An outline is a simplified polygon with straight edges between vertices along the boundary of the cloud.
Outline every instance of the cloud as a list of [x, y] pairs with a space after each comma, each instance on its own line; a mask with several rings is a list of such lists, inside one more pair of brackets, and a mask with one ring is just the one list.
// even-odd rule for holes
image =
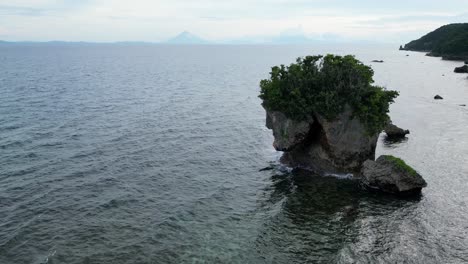
[[217, 40], [259, 36], [273, 36], [301, 25], [300, 33], [307, 36], [328, 34], [337, 35], [347, 38], [373, 39], [377, 38], [390, 41], [399, 41], [413, 34], [420, 34], [446, 23], [466, 21], [468, 16], [459, 14], [459, 10], [468, 10], [468, 1], [464, 0], [400, 0], [386, 1], [364, 0], [357, 1], [341, 0], [201, 0], [194, 1], [184, 0], [43, 0], [9, 0], [7, 5], [0, 5], [0, 24], [4, 29], [1, 37], [10, 40], [48, 40], [121, 41], [130, 40], [158, 41], [166, 39], [186, 29], [209, 39]]
[[19, 6], [10, 6], [0, 5], [0, 16], [40, 16], [45, 15], [46, 11], [46, 10], [38, 8], [25, 7]]
[[38, 0], [34, 1], [20, 0], [10, 0], [7, 5], [0, 4], [0, 16], [51, 16], [64, 15], [81, 10], [80, 8], [88, 5], [92, 3], [88, 0], [82, 0], [78, 1], [66, 0], [55, 1], [51, 0]]

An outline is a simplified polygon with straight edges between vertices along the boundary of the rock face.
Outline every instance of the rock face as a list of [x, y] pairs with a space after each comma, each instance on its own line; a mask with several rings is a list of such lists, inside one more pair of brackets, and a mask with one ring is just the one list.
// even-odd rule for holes
[[456, 67], [454, 70], [455, 73], [468, 73], [468, 65], [464, 65], [460, 67]]
[[369, 188], [376, 189], [389, 193], [402, 194], [410, 194], [419, 193], [421, 189], [427, 186], [426, 181], [417, 172], [407, 165], [401, 160], [392, 156], [388, 156], [384, 155], [379, 157], [376, 161], [369, 160], [364, 163], [361, 171], [363, 183]]
[[351, 108], [347, 105], [344, 111], [334, 120], [330, 121], [319, 115], [315, 114], [308, 118], [308, 121], [298, 122], [287, 118], [283, 113], [267, 111], [267, 127], [273, 130], [273, 134], [275, 138], [273, 146], [277, 150], [285, 152], [281, 159], [281, 162], [291, 167], [298, 167], [310, 169], [320, 173], [327, 172], [331, 173], [342, 172], [354, 172], [360, 170], [363, 162], [368, 159], [374, 160], [378, 134], [369, 135], [363, 124], [357, 118], [353, 118]]
[[396, 126], [396, 125], [390, 123], [387, 126], [384, 130], [388, 137], [391, 138], [402, 138], [406, 136], [407, 134], [411, 134], [409, 130], [405, 130]]
[[308, 121], [300, 121], [300, 122], [289, 119], [281, 112], [275, 111], [267, 111], [266, 124], [267, 128], [272, 129], [273, 133], [275, 139], [273, 145], [277, 151], [288, 151], [292, 149], [305, 140], [310, 130], [311, 125], [313, 125], [314, 121], [312, 118]]

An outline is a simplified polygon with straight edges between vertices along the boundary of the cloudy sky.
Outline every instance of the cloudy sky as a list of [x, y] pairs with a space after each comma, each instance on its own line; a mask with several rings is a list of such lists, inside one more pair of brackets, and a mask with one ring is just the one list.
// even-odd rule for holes
[[186, 30], [198, 35], [206, 39], [220, 41], [224, 40], [256, 38], [284, 34], [303, 34], [310, 37], [319, 38], [333, 37], [348, 40], [376, 40], [386, 42], [406, 42], [442, 25], [455, 22], [468, 22], [468, 0], [278, 0], [0, 0], [0, 39], [14, 41], [30, 40], [37, 41], [62, 40], [69, 41], [96, 41], [100, 42], [123, 41], [162, 41]]

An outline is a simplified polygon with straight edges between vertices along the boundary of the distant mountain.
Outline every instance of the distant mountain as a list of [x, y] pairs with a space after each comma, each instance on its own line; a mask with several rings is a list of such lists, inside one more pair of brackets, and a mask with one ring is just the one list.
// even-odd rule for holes
[[185, 31], [166, 41], [166, 43], [171, 44], [209, 44], [210, 42], [199, 37], [187, 31]]
[[59, 41], [47, 41], [43, 42], [37, 41], [0, 41], [0, 45], [11, 45], [32, 46], [79, 46], [90, 45], [103, 44], [103, 43], [83, 42], [79, 42]]
[[443, 57], [443, 59], [454, 60], [464, 60], [468, 59], [468, 23], [461, 23], [457, 24], [451, 24], [443, 26], [417, 40], [414, 40], [399, 49], [405, 50], [430, 52], [427, 54], [430, 56]]
[[76, 41], [78, 42], [70, 41], [42, 41], [44, 42], [38, 41], [4, 41], [0, 40], [0, 45], [31, 46], [83, 46], [106, 45], [125, 45], [123, 46], [132, 45], [152, 45], [157, 43], [138, 41], [131, 41], [109, 42], [94, 42]]

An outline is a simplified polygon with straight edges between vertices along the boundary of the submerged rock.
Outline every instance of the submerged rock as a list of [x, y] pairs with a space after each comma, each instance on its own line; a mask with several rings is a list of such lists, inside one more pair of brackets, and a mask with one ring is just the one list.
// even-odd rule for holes
[[410, 194], [419, 193], [423, 188], [427, 186], [426, 182], [419, 173], [409, 166], [402, 160], [392, 156], [384, 155], [379, 157], [376, 161], [369, 160], [364, 163], [361, 173], [363, 177], [362, 181], [367, 187], [389, 193], [402, 194]]
[[389, 124], [388, 124], [384, 130], [388, 137], [393, 138], [402, 138], [406, 136], [406, 135], [411, 133], [409, 132], [411, 131], [402, 129], [391, 123]]
[[456, 67], [454, 70], [455, 73], [468, 73], [468, 65], [464, 65], [460, 67]]
[[267, 127], [273, 130], [273, 134], [275, 138], [273, 146], [277, 150], [285, 152], [281, 159], [281, 162], [291, 167], [300, 167], [310, 169], [317, 172], [340, 172], [359, 171], [364, 161], [375, 158], [375, 149], [377, 142], [378, 134], [370, 135], [362, 123], [356, 118], [352, 117], [352, 112], [350, 107], [346, 106], [344, 112], [340, 114], [337, 118], [331, 121], [317, 114], [309, 117], [307, 121], [298, 122], [287, 118], [284, 114], [266, 109], [267, 115]]
[[273, 166], [269, 166], [264, 168], [263, 168], [259, 170], [259, 172], [268, 171], [270, 170], [274, 170], [274, 167]]
[[433, 99], [437, 100], [441, 100], [444, 98], [439, 95], [437, 95], [433, 97], [435, 98]]

